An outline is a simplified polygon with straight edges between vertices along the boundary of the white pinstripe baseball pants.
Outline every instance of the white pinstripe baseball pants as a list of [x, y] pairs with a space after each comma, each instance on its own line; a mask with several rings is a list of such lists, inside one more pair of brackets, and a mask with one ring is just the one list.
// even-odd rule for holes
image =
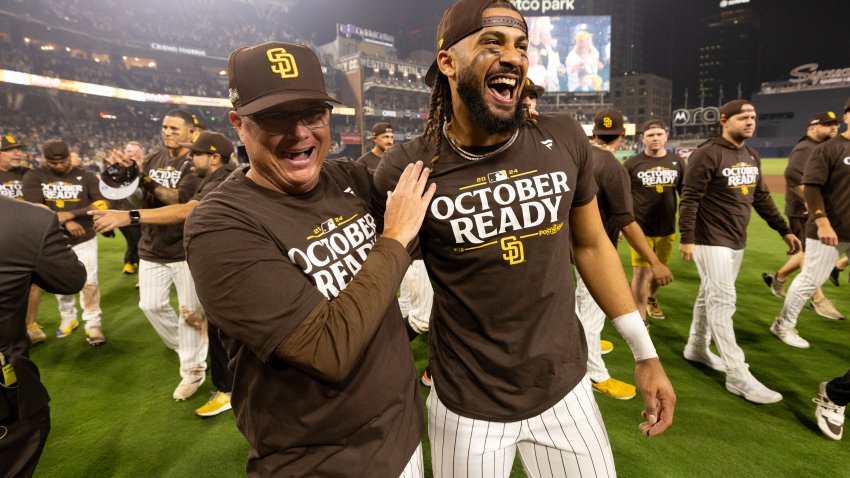
[[795, 327], [799, 314], [806, 302], [812, 295], [817, 288], [823, 285], [841, 255], [850, 250], [850, 242], [839, 242], [838, 246], [829, 246], [822, 243], [818, 240], [806, 239], [805, 255], [802, 272], [794, 278], [787, 291], [783, 306], [778, 317], [779, 317], [781, 325]]
[[606, 315], [592, 297], [580, 275], [576, 273], [575, 307], [578, 317], [582, 324], [586, 337], [588, 353], [587, 365], [589, 378], [594, 382], [599, 383], [609, 379], [610, 375], [602, 357], [600, 345], [601, 333], [604, 326]]
[[610, 442], [592, 392], [589, 377], [584, 377], [578, 385], [553, 407], [534, 417], [522, 421], [503, 423], [466, 418], [451, 412], [439, 399], [433, 386], [427, 401], [429, 420], [428, 434], [431, 445], [433, 474], [435, 478], [462, 478], [509, 477], [517, 448], [527, 475], [531, 478], [553, 477], [616, 477]]
[[[98, 238], [96, 237], [71, 247], [86, 270], [86, 279], [84, 287], [80, 294], [80, 303], [82, 310], [82, 318], [87, 325], [101, 325], [101, 319], [100, 294], [98, 282]], [[60, 316], [63, 320], [72, 320], [77, 318], [77, 310], [75, 304], [76, 294], [67, 295], [55, 294], [57, 300]]]
[[178, 353], [180, 364], [180, 374], [183, 379], [194, 380], [205, 374], [208, 345], [208, 338], [206, 330], [198, 330], [189, 325], [175, 312], [170, 303], [170, 291], [172, 283], [176, 288], [179, 306], [194, 311], [201, 308], [187, 262], [157, 263], [141, 259], [139, 265], [140, 301], [139, 306], [157, 333], [167, 346]]
[[424, 478], [424, 466], [422, 445], [421, 442], [414, 452], [405, 468], [399, 478]]
[[695, 347], [707, 348], [713, 338], [727, 370], [746, 368], [744, 352], [737, 344], [734, 333], [733, 318], [736, 308], [736, 293], [735, 282], [741, 266], [744, 251], [719, 246], [695, 245], [694, 259], [701, 279], [698, 295], [694, 304], [693, 315], [688, 343]]
[[408, 268], [400, 285], [400, 291], [398, 301], [403, 316], [407, 318], [410, 325], [415, 331], [421, 334], [429, 331], [429, 325], [433, 301], [433, 289], [423, 260], [414, 260]]

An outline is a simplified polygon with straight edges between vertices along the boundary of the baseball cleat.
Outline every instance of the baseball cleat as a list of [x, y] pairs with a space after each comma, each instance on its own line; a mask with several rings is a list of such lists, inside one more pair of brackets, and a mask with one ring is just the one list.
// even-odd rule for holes
[[129, 275], [136, 274], [137, 270], [137, 264], [129, 262], [126, 262], [123, 266], [122, 271], [124, 274]]
[[699, 347], [687, 344], [684, 350], [683, 355], [687, 360], [700, 363], [716, 371], [726, 372], [726, 368], [721, 358], [709, 350], [708, 347]]
[[665, 313], [661, 310], [655, 297], [648, 297], [647, 314], [648, 316], [654, 319], [661, 320], [665, 320]]
[[811, 400], [817, 405], [815, 411], [818, 427], [824, 435], [833, 440], [841, 440], [843, 433], [844, 415], [845, 407], [836, 405], [828, 397], [826, 391], [827, 382], [823, 382], [819, 384], [818, 397]]
[[56, 338], [62, 338], [66, 337], [71, 334], [74, 329], [78, 327], [79, 323], [78, 319], [69, 319], [71, 320], [62, 319], [59, 327], [56, 332]]
[[636, 389], [633, 385], [611, 378], [606, 380], [601, 382], [592, 382], [592, 387], [594, 391], [605, 394], [613, 398], [621, 400], [627, 400], [636, 396]]
[[195, 381], [187, 381], [187, 379], [183, 379], [173, 393], [173, 399], [177, 401], [182, 401], [192, 396], [198, 389], [205, 380], [205, 376], [201, 376], [200, 378], [196, 378]]
[[770, 328], [770, 332], [786, 344], [793, 347], [805, 349], [810, 347], [810, 343], [801, 337], [795, 327], [791, 327], [782, 325], [779, 317], [776, 317]]
[[609, 353], [613, 350], [614, 346], [612, 342], [605, 340], [600, 340], [600, 346], [601, 354], [605, 354]]
[[202, 417], [211, 417], [232, 409], [231, 400], [231, 393], [219, 391], [212, 395], [212, 396], [206, 404], [195, 410], [195, 415]]
[[727, 374], [725, 386], [730, 393], [740, 396], [751, 402], [759, 404], [770, 404], [778, 402], [783, 398], [781, 394], [766, 387], [760, 382], [746, 369], [733, 371]]
[[46, 334], [38, 324], [36, 321], [32, 323], [27, 325], [27, 333], [30, 339], [32, 346], [43, 342], [46, 340]]
[[99, 346], [105, 344], [107, 340], [103, 333], [100, 325], [88, 325], [85, 327], [86, 331], [86, 340], [90, 345], [95, 346]]

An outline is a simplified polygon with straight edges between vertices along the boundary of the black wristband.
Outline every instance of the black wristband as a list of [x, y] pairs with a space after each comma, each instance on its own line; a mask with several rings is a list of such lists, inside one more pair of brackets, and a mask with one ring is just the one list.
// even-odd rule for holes
[[137, 210], [129, 210], [130, 224], [131, 225], [138, 225], [140, 222], [140, 212]]
[[145, 190], [151, 193], [158, 187], [158, 183], [155, 182], [151, 177], [146, 175], [140, 179], [139, 186]]

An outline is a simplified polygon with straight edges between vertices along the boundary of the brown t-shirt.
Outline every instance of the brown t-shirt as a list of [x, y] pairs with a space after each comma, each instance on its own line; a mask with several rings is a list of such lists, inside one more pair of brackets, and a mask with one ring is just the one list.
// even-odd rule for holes
[[653, 237], [667, 236], [675, 233], [677, 205], [677, 194], [681, 192], [684, 175], [684, 161], [676, 155], [668, 153], [661, 157], [649, 157], [643, 152], [626, 159], [624, 165], [629, 174], [631, 182], [631, 190], [634, 202], [634, 217], [646, 236]]
[[633, 204], [628, 173], [611, 152], [595, 147], [591, 147], [593, 162], [593, 173], [598, 190], [597, 195], [597, 201], [603, 225], [610, 240], [616, 247], [622, 227], [634, 222]]
[[211, 192], [227, 179], [227, 178], [236, 168], [227, 163], [225, 166], [221, 167], [212, 173], [204, 177], [201, 181], [195, 193], [191, 198], [191, 200], [201, 201], [207, 194]]
[[[815, 147], [807, 162], [803, 179], [803, 185], [820, 186], [827, 217], [841, 242], [850, 242], [850, 141], [843, 135], [839, 135]], [[811, 218], [807, 224], [806, 237], [817, 240], [817, 226]]]
[[370, 150], [365, 154], [356, 160], [365, 164], [370, 172], [374, 172], [376, 170], [382, 159], [376, 155]]
[[[149, 176], [161, 186], [172, 189], [179, 189], [179, 202], [184, 203], [191, 199], [202, 180], [190, 172], [192, 165], [185, 155], [175, 158], [170, 157], [167, 149], [161, 147], [144, 158], [143, 163], [142, 174]], [[176, 262], [186, 260], [183, 245], [183, 223], [169, 225], [160, 225], [140, 224], [141, 238], [138, 246], [140, 258], [151, 262], [162, 263]], [[167, 205], [159, 201], [151, 192], [144, 192], [144, 202], [146, 208], [157, 208]]]
[[355, 368], [343, 382], [331, 383], [320, 380], [279, 358], [274, 352], [320, 302], [336, 298], [360, 269], [379, 234], [371, 208], [371, 176], [364, 166], [348, 160], [325, 162], [318, 185], [305, 195], [289, 196], [263, 188], [244, 176], [248, 168], [237, 170], [197, 206], [186, 221], [186, 252], [199, 297], [212, 323], [218, 327], [234, 371], [233, 402], [237, 425], [252, 447], [247, 470], [250, 476], [334, 476], [399, 477], [420, 441], [422, 429], [422, 409], [411, 352], [398, 304], [393, 302]]
[[[596, 193], [587, 137], [572, 117], [559, 115], [540, 115], [536, 126], [524, 124], [515, 143], [503, 152], [480, 161], [470, 161], [456, 154], [444, 140], [439, 161], [428, 179], [438, 185], [419, 235], [420, 247], [435, 292], [430, 339], [430, 360], [436, 389], [447, 408], [466, 417], [495, 421], [516, 421], [540, 414], [563, 398], [586, 374], [587, 345], [574, 309], [574, 288], [570, 264], [569, 219], [571, 208], [589, 203]], [[405, 166], [420, 159], [428, 165], [434, 150], [420, 138], [388, 149], [375, 175], [376, 191], [392, 190]]]
[[793, 192], [793, 188], [801, 186], [806, 163], [812, 151], [819, 144], [808, 136], [804, 136], [793, 149], [790, 154], [784, 175], [786, 180], [786, 194], [785, 213], [789, 218], [793, 217], [798, 218], [807, 218], [808, 216], [804, 200]]
[[85, 229], [85, 233], [82, 237], [70, 238], [69, 242], [72, 246], [94, 238], [96, 234], [93, 227], [93, 217], [87, 214], [90, 205], [96, 201], [106, 201], [100, 192], [97, 177], [91, 172], [78, 167], [72, 167], [64, 175], [58, 175], [46, 166], [40, 166], [24, 176], [23, 185], [24, 199], [32, 203], [43, 204], [55, 212], [69, 212], [75, 215], [74, 221], [81, 225]]
[[15, 199], [23, 199], [23, 176], [31, 170], [29, 168], [19, 167], [17, 168], [13, 168], [8, 171], [0, 171], [0, 195]]
[[790, 233], [788, 226], [776, 207], [762, 178], [758, 153], [746, 146], [738, 148], [721, 137], [715, 137], [702, 144], [689, 158], [684, 178], [681, 198], [679, 227], [682, 244], [695, 244], [727, 247], [736, 250], [745, 249], [747, 228], [752, 208], [767, 221], [768, 225], [782, 235]]

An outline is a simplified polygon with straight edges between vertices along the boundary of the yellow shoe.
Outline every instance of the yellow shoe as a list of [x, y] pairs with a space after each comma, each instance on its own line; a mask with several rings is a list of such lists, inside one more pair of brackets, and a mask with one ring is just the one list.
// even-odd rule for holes
[[610, 378], [600, 383], [592, 382], [592, 386], [595, 391], [611, 396], [613, 398], [621, 400], [627, 400], [636, 396], [636, 388], [632, 385], [626, 383], [612, 378]]
[[194, 411], [196, 415], [202, 417], [208, 417], [217, 415], [232, 408], [231, 403], [231, 393], [223, 392], [218, 391], [214, 394], [206, 404]]
[[59, 327], [56, 332], [56, 337], [61, 338], [68, 337], [74, 329], [78, 327], [79, 323], [78, 319], [72, 319], [68, 320], [62, 319]]
[[32, 346], [43, 342], [46, 340], [46, 335], [37, 322], [35, 322], [27, 325], [27, 333], [30, 339]]
[[123, 265], [122, 272], [125, 274], [130, 275], [135, 274], [137, 270], [137, 266], [133, 263], [129, 262], [127, 262]]
[[614, 347], [613, 343], [609, 341], [605, 340], [600, 340], [600, 344], [601, 354], [606, 354], [612, 351]]

